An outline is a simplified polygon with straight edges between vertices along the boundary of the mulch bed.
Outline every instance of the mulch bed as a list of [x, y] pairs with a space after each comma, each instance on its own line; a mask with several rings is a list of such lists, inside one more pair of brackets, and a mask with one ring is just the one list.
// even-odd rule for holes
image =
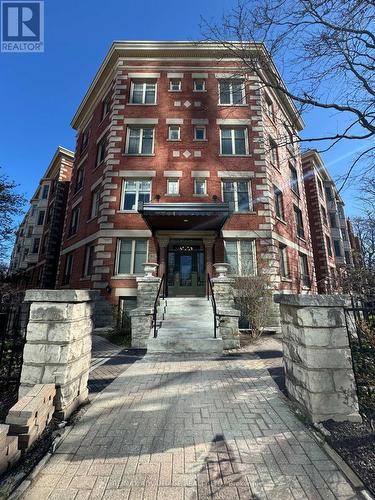
[[341, 456], [360, 478], [371, 493], [375, 495], [375, 431], [372, 430], [369, 425], [357, 423], [345, 422], [335, 422], [331, 420], [324, 422], [324, 427], [330, 431], [331, 435], [325, 438], [328, 442]]

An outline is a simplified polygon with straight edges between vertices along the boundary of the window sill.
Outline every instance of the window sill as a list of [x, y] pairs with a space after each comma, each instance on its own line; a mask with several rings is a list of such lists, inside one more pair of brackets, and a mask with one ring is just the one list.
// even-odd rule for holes
[[104, 160], [103, 160], [95, 166], [93, 170], [94, 171], [100, 167], [100, 166], [104, 164]]
[[138, 211], [136, 210], [117, 210], [117, 213], [128, 214], [138, 214]]
[[234, 210], [231, 215], [255, 215], [258, 213], [255, 211], [239, 211]]
[[208, 91], [206, 89], [202, 90], [197, 90], [193, 89], [193, 92], [196, 93], [205, 93]]
[[245, 154], [219, 154], [219, 157], [233, 158], [244, 157], [251, 157], [251, 154], [249, 153]]
[[170, 198], [174, 198], [181, 197], [181, 194], [169, 194], [167, 193], [163, 196]]
[[182, 140], [180, 139], [169, 139], [168, 137], [167, 142], [182, 142]]
[[275, 217], [277, 221], [282, 223], [283, 224], [287, 226], [287, 222], [283, 219], [280, 218], [276, 216], [277, 217]]
[[193, 198], [194, 197], [202, 198], [207, 197], [210, 195], [206, 194], [193, 194]]
[[86, 277], [81, 277], [80, 279], [81, 283], [83, 281], [90, 281], [91, 279], [91, 275]]
[[98, 126], [98, 128], [100, 127], [110, 113], [109, 111], [101, 120]]
[[76, 233], [70, 235], [67, 237], [67, 241], [71, 240], [72, 239], [77, 236], [77, 232], [74, 232]]
[[85, 222], [88, 223], [89, 223], [95, 220], [96, 218], [97, 220], [98, 215], [97, 215], [93, 217], [92, 217]]
[[154, 153], [150, 154], [134, 154], [126, 153], [122, 153], [122, 156], [133, 157], [154, 157], [155, 155]]
[[247, 107], [248, 105], [247, 103], [241, 104], [224, 104], [218, 103], [218, 106], [221, 107]]
[[303, 237], [297, 235], [297, 238], [303, 242], [306, 243], [306, 239]]
[[291, 192], [299, 199], [300, 199], [300, 194], [295, 191], [291, 188]]
[[193, 139], [193, 142], [208, 142], [208, 139]]
[[182, 89], [178, 90], [176, 90], [168, 89], [168, 92], [173, 93], [181, 93], [182, 91]]
[[292, 279], [291, 278], [287, 278], [281, 277], [281, 282], [292, 283]]
[[83, 190], [83, 186], [76, 191], [74, 193], [72, 197], [73, 198]]
[[131, 279], [136, 279], [137, 277], [141, 277], [145, 275], [141, 274], [129, 274], [119, 275], [119, 274], [111, 277], [112, 280], [116, 280]]

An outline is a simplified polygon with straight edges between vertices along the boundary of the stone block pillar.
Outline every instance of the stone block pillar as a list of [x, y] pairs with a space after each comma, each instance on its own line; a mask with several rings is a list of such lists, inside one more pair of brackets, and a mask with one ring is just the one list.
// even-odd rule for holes
[[161, 278], [153, 276], [152, 273], [156, 271], [157, 264], [148, 264], [150, 270], [152, 265], [155, 269], [142, 277], [137, 277], [137, 308], [132, 310], [130, 313], [131, 319], [132, 348], [147, 348], [147, 345], [151, 330], [152, 324], [153, 307], [158, 291], [161, 280]]
[[234, 279], [227, 277], [228, 264], [214, 264], [215, 270], [219, 273], [218, 277], [212, 279], [213, 290], [219, 317], [219, 336], [223, 339], [224, 349], [230, 349], [240, 347], [239, 321], [240, 313], [235, 307], [234, 295], [233, 290]]
[[55, 384], [57, 389], [55, 401], [56, 411], [61, 418], [66, 418], [81, 404], [88, 399], [88, 391], [87, 384], [91, 359], [91, 338], [93, 327], [93, 318], [94, 301], [98, 299], [98, 292], [82, 290], [26, 290], [25, 301], [30, 303], [30, 314], [27, 328], [23, 359], [19, 397], [23, 396], [36, 384]]
[[338, 421], [362, 421], [359, 413], [355, 382], [352, 366], [351, 355], [345, 321], [344, 307], [347, 301], [345, 296], [309, 295], [279, 295], [274, 298], [280, 305], [284, 362], [287, 389], [290, 397], [298, 403], [306, 415], [311, 421], [316, 422], [332, 419]]

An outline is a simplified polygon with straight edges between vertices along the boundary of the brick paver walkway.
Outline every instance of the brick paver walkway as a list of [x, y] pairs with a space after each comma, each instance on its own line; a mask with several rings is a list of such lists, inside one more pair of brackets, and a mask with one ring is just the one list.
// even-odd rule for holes
[[247, 354], [244, 358], [209, 358], [201, 359], [185, 357], [147, 356], [133, 365], [97, 396], [85, 415], [73, 428], [57, 451], [25, 494], [26, 499], [143, 499], [250, 499], [357, 498], [356, 494], [336, 466], [321, 449], [301, 422], [296, 418], [261, 360], [252, 354]]

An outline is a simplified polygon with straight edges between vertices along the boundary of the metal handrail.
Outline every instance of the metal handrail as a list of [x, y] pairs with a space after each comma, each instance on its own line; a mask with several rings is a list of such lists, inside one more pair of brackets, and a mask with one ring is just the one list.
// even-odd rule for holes
[[211, 295], [211, 303], [213, 308], [214, 320], [214, 337], [216, 340], [217, 336], [217, 317], [218, 317], [217, 313], [217, 309], [216, 302], [213, 289], [211, 278], [209, 273], [207, 273], [207, 281], [208, 285], [207, 290], [207, 300], [209, 300]]
[[163, 273], [158, 289], [157, 295], [154, 302], [153, 311], [153, 320], [154, 338], [157, 338], [157, 312], [158, 302], [161, 294], [162, 292], [162, 298], [164, 301], [165, 297], [165, 288], [164, 283], [165, 279], [165, 275]]

